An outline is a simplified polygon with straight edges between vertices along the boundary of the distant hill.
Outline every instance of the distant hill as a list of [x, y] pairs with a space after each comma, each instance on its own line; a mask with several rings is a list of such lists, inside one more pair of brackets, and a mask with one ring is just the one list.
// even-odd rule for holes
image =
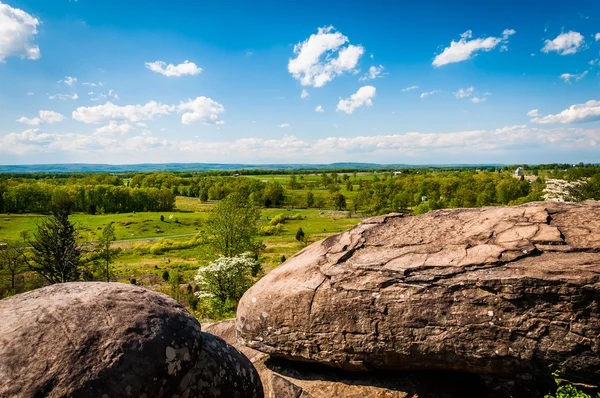
[[490, 165], [457, 164], [453, 165], [417, 165], [340, 162], [328, 164], [232, 164], [210, 163], [152, 163], [119, 165], [75, 163], [69, 164], [11, 165], [0, 165], [0, 173], [66, 172], [107, 172], [111, 173], [132, 172], [178, 171], [248, 170], [299, 170], [358, 169], [370, 170], [379, 169], [402, 168], [441, 167], [466, 167], [501, 166], [496, 164]]

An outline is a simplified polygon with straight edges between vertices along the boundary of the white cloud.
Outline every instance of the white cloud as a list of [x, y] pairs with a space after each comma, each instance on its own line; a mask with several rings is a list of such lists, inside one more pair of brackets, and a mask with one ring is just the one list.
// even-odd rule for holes
[[28, 92], [27, 94], [28, 96], [32, 96], [35, 94], [32, 92]]
[[79, 98], [78, 94], [74, 93], [70, 94], [61, 94], [49, 95], [48, 98], [52, 100], [56, 99], [63, 100], [76, 100]]
[[101, 87], [105, 84], [102, 82], [96, 82], [98, 83], [92, 82], [83, 82], [82, 85], [84, 86], [97, 87]]
[[214, 142], [186, 141], [179, 144], [183, 151], [193, 154], [204, 153], [211, 159], [220, 157], [224, 153], [233, 154], [234, 158], [256, 159], [267, 153], [287, 161], [291, 159], [322, 159], [329, 161], [347, 158], [349, 155], [356, 159], [364, 159], [366, 155], [374, 159], [392, 159], [400, 155], [414, 156], [435, 153], [437, 157], [441, 152], [446, 156], [453, 153], [457, 161], [464, 158], [464, 151], [481, 154], [482, 159], [489, 159], [490, 151], [504, 155], [507, 151], [520, 151], [527, 147], [558, 148], [578, 148], [595, 147], [600, 140], [600, 129], [568, 129], [564, 128], [547, 130], [527, 127], [522, 125], [488, 130], [476, 130], [445, 133], [427, 133], [411, 132], [400, 134], [346, 137], [328, 137], [309, 142], [301, 140], [293, 136], [269, 140], [254, 138], [241, 139], [231, 142]]
[[406, 92], [420, 88], [419, 86], [415, 85], [413, 86], [412, 86], [405, 88], [400, 91], [405, 92]]
[[342, 47], [348, 42], [348, 38], [340, 33], [342, 32], [336, 32], [332, 26], [319, 28], [317, 34], [312, 34], [306, 41], [294, 45], [294, 54], [296, 54], [296, 58], [289, 58], [288, 70], [294, 78], [298, 79], [303, 86], [321, 87], [338, 75], [348, 72], [354, 71], [358, 63], [359, 58], [364, 54], [364, 48], [361, 46], [349, 45]]
[[537, 117], [531, 120], [531, 122], [541, 124], [564, 123], [580, 123], [600, 120], [600, 101], [591, 100], [583, 104], [575, 104], [557, 114], [552, 115], [552, 114], [542, 117]]
[[30, 118], [22, 117], [16, 120], [18, 122], [27, 124], [37, 126], [43, 123], [51, 124], [60, 122], [66, 119], [62, 114], [53, 111], [41, 110], [39, 113], [39, 117]]
[[567, 83], [571, 83], [571, 79], [573, 79], [576, 81], [578, 81], [584, 77], [588, 74], [588, 71], [587, 70], [579, 74], [573, 74], [565, 73], [561, 75], [560, 74], [560, 78], [564, 80], [566, 84]]
[[511, 29], [507, 29], [503, 31], [502, 38], [491, 37], [483, 38], [479, 38], [471, 40], [473, 31], [469, 30], [461, 34], [461, 39], [457, 42], [452, 40], [449, 47], [447, 47], [433, 59], [432, 65], [436, 67], [467, 60], [471, 58], [479, 51], [490, 51], [495, 48], [498, 44], [502, 42], [506, 43], [510, 35], [517, 33]]
[[278, 126], [281, 128], [288, 128], [289, 126], [289, 124], [288, 123], [284, 123]]
[[202, 96], [195, 99], [190, 99], [186, 102], [182, 102], [177, 107], [178, 112], [182, 112], [182, 124], [189, 124], [197, 122], [202, 122], [206, 124], [223, 124], [224, 122], [218, 118], [218, 115], [225, 110], [222, 104], [204, 96]]
[[202, 68], [199, 68], [195, 63], [185, 60], [183, 63], [176, 65], [171, 64], [167, 65], [164, 61], [146, 62], [145, 64], [146, 68], [152, 71], [163, 75], [169, 77], [179, 77], [185, 75], [196, 75], [202, 72]]
[[[92, 101], [100, 101], [104, 100], [108, 98], [112, 98], [114, 100], [119, 100], [119, 97], [115, 92], [113, 89], [109, 90], [107, 94], [105, 94], [101, 93], [92, 98], [89, 99]], [[95, 92], [89, 92], [88, 95], [93, 96]]]
[[420, 99], [422, 99], [426, 98], [426, 97], [434, 94], [439, 93], [442, 91], [440, 90], [433, 90], [429, 92], [424, 92], [420, 95]]
[[376, 93], [376, 88], [372, 86], [364, 86], [359, 88], [357, 92], [353, 94], [347, 99], [340, 99], [336, 109], [338, 111], [342, 111], [350, 115], [356, 108], [363, 106], [372, 106], [372, 98], [374, 98]]
[[541, 50], [542, 52], [547, 53], [555, 51], [561, 55], [565, 55], [574, 54], [581, 48], [584, 43], [584, 38], [581, 34], [577, 32], [569, 31], [569, 32], [558, 35], [555, 39], [551, 40], [546, 40], [544, 46]]
[[305, 89], [303, 89], [300, 96], [302, 100], [303, 99], [307, 99], [309, 96], [309, 94], [307, 90]]
[[72, 114], [73, 119], [89, 124], [99, 124], [115, 120], [125, 120], [131, 122], [136, 122], [150, 120], [155, 116], [168, 114], [174, 110], [173, 106], [164, 105], [152, 100], [144, 105], [129, 105], [123, 106], [115, 105], [109, 101], [102, 105], [87, 107], [78, 107]]
[[6, 4], [0, 3], [0, 63], [5, 62], [5, 59], [10, 56], [16, 56], [33, 60], [40, 59], [40, 51], [38, 46], [32, 43], [34, 37], [38, 32], [37, 28], [40, 21], [21, 9], [13, 8]]
[[594, 35], [596, 41], [600, 41], [600, 33], [596, 33], [595, 36]]
[[66, 76], [65, 77], [63, 80], [60, 80], [56, 83], [60, 84], [63, 83], [69, 86], [71, 86], [78, 81], [76, 77]]
[[65, 116], [57, 112], [44, 110], [39, 111], [40, 119], [45, 122], [50, 124], [60, 122], [64, 120], [65, 120]]
[[108, 135], [127, 134], [134, 130], [134, 127], [126, 123], [119, 124], [114, 121], [110, 121], [108, 125], [95, 129], [95, 134], [104, 135], [102, 134]]
[[323, 107], [320, 105], [318, 105], [315, 109], [314, 111], [318, 113], [323, 113], [324, 111]]
[[169, 142], [150, 136], [136, 136], [127, 138], [106, 136], [101, 134], [90, 135], [76, 134], [49, 134], [36, 129], [32, 129], [19, 133], [12, 133], [0, 138], [0, 153], [9, 153], [20, 155], [34, 153], [53, 153], [60, 152], [84, 155], [84, 159], [89, 159], [89, 153], [95, 153], [99, 160], [106, 159], [107, 153], [119, 153], [129, 159], [132, 153], [145, 153], [152, 150], [161, 151], [169, 147]]
[[534, 109], [527, 112], [527, 116], [533, 117], [537, 117], [541, 115], [538, 109]]
[[593, 66], [598, 64], [599, 63], [599, 59], [597, 57], [596, 59], [590, 60], [588, 63], [588, 64]]
[[485, 97], [473, 97], [471, 100], [471, 102], [475, 103], [479, 103], [487, 101]]
[[374, 79], [383, 77], [385, 75], [383, 72], [384, 68], [381, 64], [377, 67], [375, 66], [371, 66], [368, 71], [364, 76], [359, 79], [361, 81], [365, 81], [370, 79]]
[[496, 162], [516, 156], [522, 159], [552, 159], [548, 156], [557, 152], [583, 154], [595, 154], [600, 140], [600, 128], [559, 128], [545, 129], [522, 126], [509, 126], [495, 129], [428, 133], [412, 132], [346, 137], [332, 136], [309, 141], [300, 140], [292, 135], [276, 139], [246, 138], [229, 141], [206, 141], [194, 140], [170, 141], [150, 135], [120, 136], [96, 134], [46, 134], [37, 129], [0, 136], [0, 156], [28, 154], [42, 153], [57, 154], [63, 159], [71, 159], [90, 162], [142, 162], [151, 159], [180, 162], [197, 160], [199, 155], [207, 162], [221, 162], [225, 159], [237, 162], [273, 162], [277, 160], [285, 162], [313, 161], [329, 163], [350, 158], [360, 161], [392, 162], [400, 156], [413, 161], [438, 162], [442, 157], [449, 162], [464, 162], [464, 155], [467, 150], [471, 158], [478, 162]]
[[37, 117], [32, 118], [28, 118], [23, 116], [16, 120], [17, 122], [26, 124], [34, 126], [37, 126], [41, 124], [41, 119]]
[[516, 34], [516, 31], [513, 29], [505, 29], [502, 34], [503, 38], [503, 40], [507, 40], [509, 37], [510, 36]]
[[459, 99], [471, 96], [473, 94], [474, 88], [475, 87], [471, 87], [464, 89], [460, 89], [455, 93], [454, 93], [457, 99]]

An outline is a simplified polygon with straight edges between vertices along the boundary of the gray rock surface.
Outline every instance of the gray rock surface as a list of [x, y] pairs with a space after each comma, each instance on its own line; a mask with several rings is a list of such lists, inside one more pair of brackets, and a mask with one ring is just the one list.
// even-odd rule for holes
[[513, 378], [542, 378], [558, 368], [568, 380], [600, 384], [600, 202], [589, 201], [580, 203], [532, 203], [521, 206], [441, 210], [418, 216], [395, 214], [368, 219], [349, 230], [309, 246], [263, 278], [244, 295], [238, 307], [237, 331], [244, 344], [265, 353], [293, 360], [314, 362], [351, 370], [382, 369], [459, 371]]
[[0, 300], [0, 397], [197, 397], [221, 397], [220, 391], [227, 391], [231, 397], [262, 397], [262, 387], [255, 369], [245, 357], [222, 340], [203, 333], [197, 320], [175, 301], [167, 296], [132, 285], [116, 283], [92, 283], [58, 284]]

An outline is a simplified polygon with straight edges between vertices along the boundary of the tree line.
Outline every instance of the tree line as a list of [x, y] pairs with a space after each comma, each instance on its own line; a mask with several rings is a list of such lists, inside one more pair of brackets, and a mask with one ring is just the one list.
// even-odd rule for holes
[[63, 186], [41, 181], [26, 180], [21, 182], [9, 181], [4, 183], [0, 181], [0, 211], [6, 213], [49, 213], [53, 205], [64, 198], [68, 198], [72, 203], [72, 211], [91, 214], [104, 213], [117, 213], [149, 211], [170, 211], [174, 209], [175, 203], [175, 194], [168, 189], [148, 188], [129, 188], [121, 186], [101, 184], [97, 185], [84, 185], [78, 184]]

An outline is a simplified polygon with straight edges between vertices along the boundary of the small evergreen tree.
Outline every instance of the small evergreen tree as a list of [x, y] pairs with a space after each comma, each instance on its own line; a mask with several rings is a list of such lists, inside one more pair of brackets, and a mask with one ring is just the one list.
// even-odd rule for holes
[[303, 242], [305, 238], [305, 234], [301, 227], [299, 228], [296, 233], [295, 238], [297, 241], [302, 242]]
[[76, 242], [77, 234], [74, 226], [68, 219], [72, 203], [65, 198], [53, 203], [51, 216], [41, 222], [30, 244], [32, 257], [23, 256], [30, 269], [37, 273], [50, 283], [61, 283], [78, 280], [80, 276], [80, 263], [81, 251]]
[[164, 270], [166, 271], [163, 271], [162, 278], [165, 282], [169, 280], [169, 277], [170, 275], [168, 270]]

